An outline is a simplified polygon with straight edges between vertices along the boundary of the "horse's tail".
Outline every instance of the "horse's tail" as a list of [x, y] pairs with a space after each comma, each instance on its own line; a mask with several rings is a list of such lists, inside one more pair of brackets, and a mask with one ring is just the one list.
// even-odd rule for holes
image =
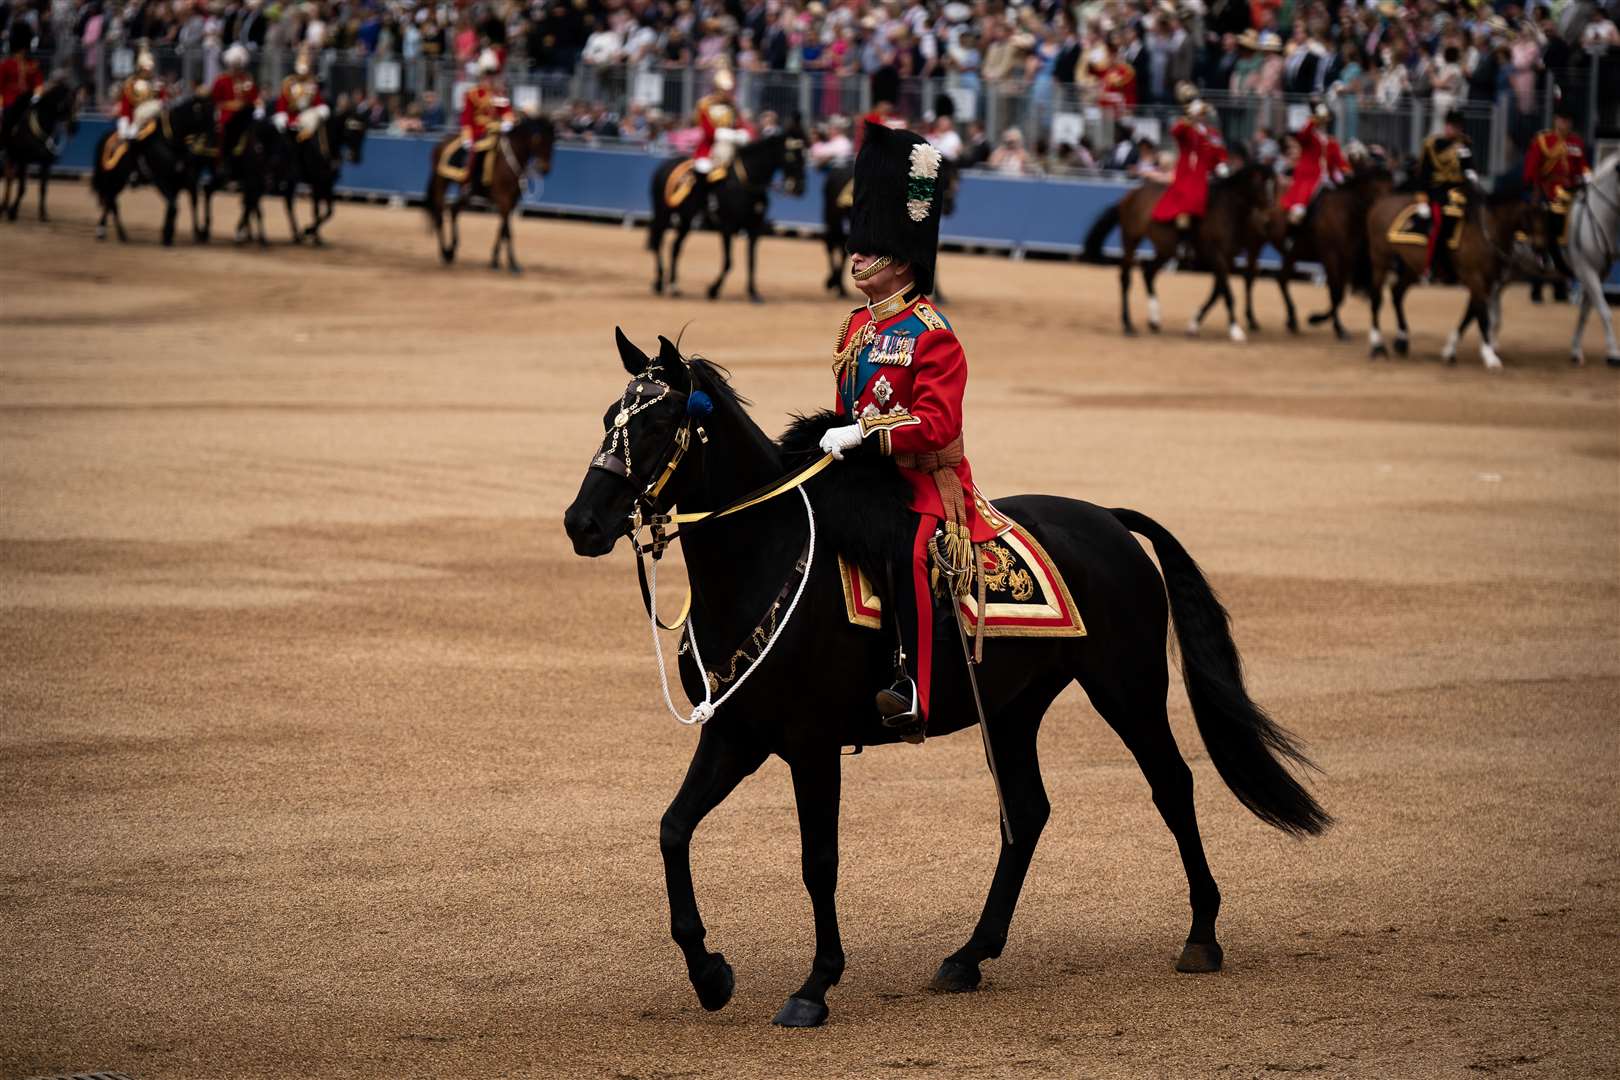
[[1159, 559], [1182, 657], [1184, 681], [1197, 725], [1215, 768], [1240, 802], [1265, 822], [1293, 835], [1321, 834], [1333, 821], [1284, 763], [1315, 769], [1291, 734], [1276, 723], [1249, 696], [1244, 685], [1240, 658], [1230, 633], [1229, 617], [1192, 557], [1168, 530], [1143, 514], [1129, 509], [1114, 509], [1109, 512], [1127, 528], [1149, 539]]
[[1083, 257], [1085, 261], [1096, 263], [1104, 263], [1103, 246], [1108, 236], [1120, 223], [1120, 207], [1123, 200], [1108, 207], [1096, 220], [1090, 228], [1085, 239]]

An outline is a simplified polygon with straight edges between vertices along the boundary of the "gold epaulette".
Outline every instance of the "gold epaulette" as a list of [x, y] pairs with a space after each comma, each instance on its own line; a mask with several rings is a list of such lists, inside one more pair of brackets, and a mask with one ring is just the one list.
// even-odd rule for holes
[[930, 330], [949, 330], [949, 327], [943, 319], [932, 306], [926, 303], [920, 303], [915, 306], [914, 311], [919, 320]]

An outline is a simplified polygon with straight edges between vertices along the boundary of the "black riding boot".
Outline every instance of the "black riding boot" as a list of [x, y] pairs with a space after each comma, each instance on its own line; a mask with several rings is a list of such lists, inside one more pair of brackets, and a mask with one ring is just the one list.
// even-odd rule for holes
[[[918, 625], [912, 569], [913, 549], [910, 540], [891, 565], [890, 588], [884, 602], [890, 604], [899, 641], [895, 670], [895, 683], [876, 694], [876, 706], [884, 727], [894, 730], [906, 743], [921, 744], [926, 736], [927, 719], [923, 712], [916, 678], [918, 651]], [[938, 631], [942, 609], [949, 615], [949, 604], [935, 595], [932, 603], [934, 618], [929, 630], [936, 655], [942, 639]]]

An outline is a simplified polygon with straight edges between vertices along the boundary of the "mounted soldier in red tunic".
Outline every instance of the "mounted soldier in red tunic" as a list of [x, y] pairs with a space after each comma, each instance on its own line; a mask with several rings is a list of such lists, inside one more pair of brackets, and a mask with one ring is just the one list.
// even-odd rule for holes
[[250, 57], [248, 51], [238, 43], [226, 49], [223, 57], [225, 68], [215, 79], [209, 92], [214, 103], [221, 161], [232, 161], [238, 156], [240, 144], [245, 140], [245, 129], [236, 146], [227, 145], [227, 131], [233, 131], [232, 122], [238, 115], [250, 110], [255, 118], [262, 117], [263, 109], [259, 87], [248, 68]]
[[[307, 48], [299, 51], [293, 72], [283, 79], [271, 119], [278, 132], [286, 133], [290, 123], [296, 126], [296, 139], [301, 142], [321, 136], [331, 112], [322, 95], [318, 79], [314, 73], [310, 54]], [[327, 154], [331, 152], [323, 141], [322, 152]]]
[[753, 133], [742, 119], [734, 98], [735, 78], [729, 67], [720, 67], [713, 74], [713, 91], [700, 99], [695, 106], [694, 121], [700, 133], [693, 159], [693, 168], [704, 187], [704, 206], [711, 224], [719, 217], [718, 198], [719, 187], [736, 156], [737, 148], [749, 142]]
[[[1560, 102], [1555, 111], [1554, 126], [1537, 134], [1531, 142], [1525, 160], [1523, 179], [1541, 213], [1540, 244], [1542, 251], [1561, 279], [1570, 278], [1572, 272], [1563, 254], [1568, 214], [1574, 194], [1589, 179], [1591, 167], [1583, 140], [1573, 130], [1573, 113], [1568, 104]], [[1535, 296], [1539, 300], [1539, 285]]]
[[468, 90], [464, 98], [460, 121], [462, 139], [458, 153], [464, 159], [466, 171], [464, 181], [473, 190], [487, 190], [492, 179], [493, 151], [502, 132], [510, 131], [515, 121], [515, 112], [502, 77], [501, 55], [492, 48], [485, 48], [477, 60], [478, 84]]
[[1331, 133], [1332, 114], [1324, 103], [1318, 101], [1306, 122], [1294, 135], [1300, 150], [1290, 185], [1282, 195], [1280, 203], [1286, 212], [1289, 226], [1294, 227], [1302, 223], [1312, 202], [1324, 186], [1338, 186], [1350, 172], [1350, 167], [1338, 142]]
[[1206, 212], [1210, 175], [1226, 176], [1227, 151], [1219, 134], [1209, 122], [1211, 107], [1196, 96], [1196, 88], [1184, 83], [1177, 92], [1185, 104], [1185, 116], [1176, 120], [1171, 128], [1171, 135], [1179, 149], [1171, 184], [1155, 205], [1151, 218], [1154, 222], [1173, 223], [1178, 231], [1182, 248], [1189, 249], [1199, 221]]
[[[893, 457], [912, 489], [911, 507], [921, 518], [907, 550], [896, 554], [891, 594], [903, 651], [897, 683], [879, 693], [877, 705], [885, 723], [916, 743], [923, 740], [929, 706], [934, 632], [934, 586], [962, 591], [973, 578], [973, 544], [992, 540], [1007, 526], [978, 494], [963, 449], [963, 401], [968, 369], [960, 341], [927, 297], [933, 286], [941, 208], [938, 151], [912, 132], [868, 124], [854, 171], [855, 192], [849, 239], [853, 277], [870, 301], [847, 317], [835, 343], [836, 412], [853, 422], [826, 432], [821, 448], [839, 457], [858, 448]], [[945, 600], [939, 610], [954, 617], [954, 601]]]
[[11, 40], [11, 52], [0, 64], [0, 145], [7, 141], [12, 131], [22, 120], [31, 102], [38, 99], [45, 82], [44, 72], [30, 54], [32, 46], [33, 30], [25, 21], [18, 19], [13, 26]]

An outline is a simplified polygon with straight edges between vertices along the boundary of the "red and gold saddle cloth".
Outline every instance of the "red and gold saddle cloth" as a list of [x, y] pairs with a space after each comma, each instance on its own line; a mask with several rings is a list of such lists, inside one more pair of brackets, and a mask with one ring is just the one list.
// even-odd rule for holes
[[[1086, 636], [1087, 631], [1069, 589], [1048, 554], [1027, 530], [1014, 522], [994, 539], [978, 545], [986, 589], [984, 637]], [[848, 620], [854, 625], [879, 629], [883, 623], [881, 597], [863, 571], [838, 556]], [[977, 597], [971, 594], [958, 600], [965, 630], [971, 637], [977, 630]]]

